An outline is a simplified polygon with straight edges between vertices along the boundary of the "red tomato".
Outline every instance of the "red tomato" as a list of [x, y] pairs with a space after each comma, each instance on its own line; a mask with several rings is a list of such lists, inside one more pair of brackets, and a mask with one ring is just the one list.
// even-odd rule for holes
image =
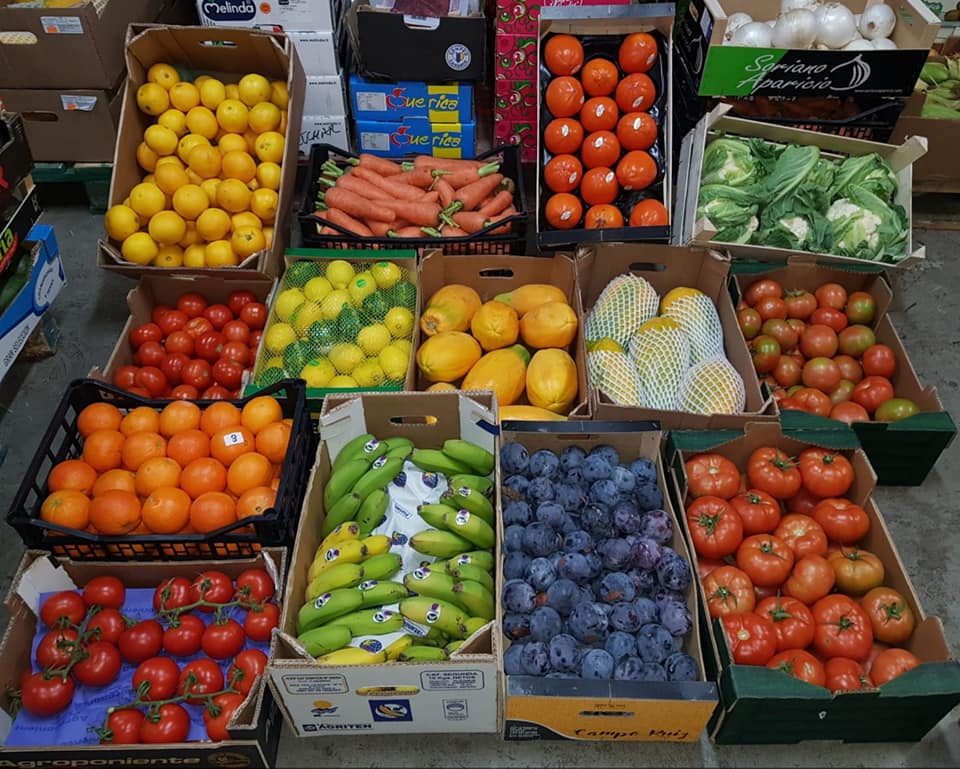
[[826, 687], [832, 692], [845, 691], [856, 691], [867, 687], [872, 688], [873, 684], [863, 665], [855, 660], [842, 657], [833, 657], [825, 662]]
[[[558, 118], [551, 121], [545, 129], [543, 134], [544, 144], [548, 151], [553, 155], [578, 153], [584, 137], [584, 129], [577, 120], [570, 118]], [[239, 319], [244, 320], [242, 311]]]
[[806, 387], [793, 394], [792, 398], [800, 409], [819, 416], [828, 417], [834, 405], [829, 396], [824, 393], [819, 389]]
[[560, 118], [574, 116], [579, 112], [584, 102], [584, 93], [580, 81], [570, 76], [561, 76], [553, 79], [549, 84], [546, 90], [545, 99], [549, 112], [555, 117]]
[[147, 701], [158, 701], [172, 698], [176, 692], [180, 671], [176, 662], [169, 657], [157, 656], [145, 660], [138, 665], [133, 675], [132, 685], [134, 690], [140, 694], [140, 698]]
[[804, 649], [812, 643], [815, 626], [811, 611], [805, 604], [795, 598], [782, 596], [771, 596], [760, 601], [754, 610], [759, 616], [768, 618], [772, 622], [777, 638], [777, 653], [789, 649]]
[[826, 676], [823, 664], [816, 657], [802, 649], [795, 648], [783, 651], [773, 657], [767, 663], [765, 667], [783, 672], [799, 680], [819, 686], [826, 686]]
[[264, 602], [273, 597], [276, 591], [275, 584], [271, 576], [264, 569], [246, 569], [236, 578], [236, 597], [257, 602]]
[[83, 620], [87, 612], [87, 608], [79, 592], [69, 590], [65, 590], [56, 593], [48, 597], [41, 606], [40, 613], [41, 622], [52, 628], [61, 625], [61, 620], [78, 626]]
[[68, 707], [72, 700], [75, 689], [73, 678], [56, 675], [46, 679], [44, 673], [40, 672], [31, 675], [21, 682], [21, 703], [23, 708], [32, 715], [39, 717], [48, 717], [60, 712]]
[[612, 168], [617, 162], [621, 153], [620, 145], [615, 135], [610, 130], [600, 130], [592, 133], [587, 136], [581, 148], [581, 156], [585, 167], [589, 169], [596, 168]]
[[156, 722], [147, 717], [142, 720], [140, 731], [140, 742], [144, 744], [164, 744], [177, 743], [186, 741], [190, 728], [190, 716], [182, 706], [177, 704], [168, 703], [160, 706]]
[[639, 150], [626, 153], [617, 165], [616, 173], [619, 184], [626, 190], [642, 190], [648, 188], [657, 178], [657, 164], [647, 152]]
[[788, 291], [784, 298], [788, 311], [788, 318], [793, 318], [806, 321], [817, 308], [817, 301], [814, 295], [804, 290]]
[[170, 655], [180, 657], [188, 657], [193, 656], [201, 650], [201, 638], [205, 629], [204, 623], [197, 616], [190, 614], [184, 614], [178, 618], [178, 624], [175, 628], [172, 624], [164, 631], [163, 640], [163, 649]]
[[191, 581], [185, 577], [173, 577], [165, 580], [155, 589], [153, 600], [153, 607], [156, 612], [169, 611], [187, 606], [194, 600], [191, 594]]
[[134, 709], [122, 709], [114, 711], [108, 715], [106, 725], [108, 732], [101, 737], [101, 744], [123, 745], [140, 744], [140, 731], [144, 716], [141, 711]]
[[810, 315], [809, 322], [812, 324], [828, 326], [838, 334], [846, 328], [848, 324], [848, 320], [845, 314], [839, 310], [827, 307], [819, 307]]
[[737, 550], [736, 556], [737, 566], [750, 577], [755, 586], [770, 587], [781, 585], [790, 573], [794, 562], [793, 552], [784, 541], [771, 534], [757, 534], [745, 538]]
[[579, 199], [574, 195], [567, 193], [556, 193], [549, 198], [545, 206], [545, 217], [550, 226], [556, 229], [572, 229], [580, 223], [583, 215], [583, 208]]
[[789, 350], [793, 348], [797, 345], [799, 338], [799, 334], [786, 320], [778, 318], [772, 318], [763, 322], [760, 333], [770, 336], [776, 339], [782, 350]]
[[221, 353], [221, 360], [228, 360], [235, 361], [243, 366], [249, 365], [253, 360], [253, 354], [250, 348], [244, 343], [231, 341], [225, 345]]
[[836, 332], [828, 326], [820, 324], [812, 324], [807, 327], [802, 335], [799, 344], [800, 350], [806, 358], [824, 357], [831, 358], [837, 353], [838, 343]]
[[213, 324], [205, 317], [202, 316], [191, 319], [183, 329], [195, 340], [214, 330]]
[[845, 456], [825, 449], [810, 447], [801, 452], [798, 463], [804, 486], [812, 495], [823, 497], [836, 497], [846, 494], [853, 482], [854, 474], [852, 465]]
[[209, 739], [215, 742], [229, 741], [231, 736], [227, 728], [228, 724], [233, 717], [236, 711], [244, 703], [244, 696], [237, 693], [224, 693], [213, 698], [212, 703], [216, 710], [217, 715], [212, 715], [209, 708], [204, 709], [203, 715], [206, 731]]
[[838, 420], [850, 425], [856, 422], [866, 422], [870, 421], [870, 416], [866, 410], [858, 404], [851, 402], [842, 402], [834, 405], [830, 413], [830, 418]]
[[731, 505], [720, 497], [704, 496], [695, 500], [687, 507], [686, 514], [688, 528], [697, 554], [712, 558], [722, 558], [735, 552], [743, 540], [743, 529], [741, 520]]
[[118, 578], [108, 575], [91, 578], [83, 588], [82, 598], [87, 607], [96, 606], [103, 608], [121, 609], [125, 600], [125, 586]]
[[[232, 599], [234, 591], [232, 580], [224, 572], [209, 570], [200, 573], [192, 582], [190, 595], [193, 603], [201, 600], [211, 603], [227, 603]], [[215, 607], [201, 606], [196, 610], [207, 613], [212, 613]]]
[[199, 400], [200, 392], [195, 386], [184, 384], [180, 384], [171, 391], [170, 396], [172, 399], [191, 400]]
[[234, 389], [240, 386], [245, 367], [240, 363], [236, 361], [228, 359], [220, 359], [212, 366], [212, 374], [215, 381], [220, 385], [229, 389]]
[[759, 489], [751, 489], [733, 497], [730, 502], [742, 521], [744, 534], [749, 535], [768, 533], [773, 532], [779, 524], [781, 517], [781, 510], [779, 502], [767, 493]]
[[805, 514], [790, 513], [783, 517], [780, 524], [774, 532], [776, 536], [784, 541], [793, 551], [796, 558], [800, 559], [809, 554], [826, 555], [828, 545], [826, 533], [817, 521]]
[[266, 668], [268, 658], [262, 651], [255, 649], [246, 649], [238, 654], [231, 664], [226, 677], [228, 684], [245, 696], [247, 695], [256, 681], [257, 677], [263, 674]]
[[584, 224], [586, 229], [605, 229], [623, 227], [624, 223], [623, 216], [619, 209], [612, 205], [605, 204], [601, 205], [593, 206], [587, 211]]
[[903, 595], [890, 587], [876, 587], [867, 592], [861, 600], [861, 605], [869, 616], [873, 630], [875, 639], [884, 643], [897, 644], [905, 643], [912, 635], [915, 625], [915, 620], [913, 612]]
[[617, 104], [624, 113], [639, 111], [649, 111], [653, 105], [656, 97], [656, 87], [648, 75], [639, 72], [626, 76], [617, 86], [615, 95]]
[[853, 544], [863, 538], [869, 530], [870, 525], [869, 518], [863, 508], [846, 499], [838, 498], [832, 498], [821, 501], [814, 509], [811, 515], [822, 527], [830, 540], [843, 544]]
[[754, 307], [760, 315], [761, 319], [765, 322], [771, 319], [786, 319], [787, 313], [786, 303], [781, 299], [774, 297], [764, 297]]
[[151, 311], [151, 322], [157, 324], [162, 316], [173, 308], [167, 305], [159, 304], [153, 307]]
[[864, 373], [868, 376], [877, 376], [884, 377], [888, 379], [892, 377], [896, 369], [896, 359], [895, 354], [889, 346], [882, 344], [875, 344], [868, 348], [862, 355], [862, 364]]
[[245, 633], [251, 640], [263, 642], [270, 641], [273, 629], [279, 626], [279, 608], [274, 604], [265, 604], [260, 611], [252, 609], [248, 612], [243, 625]]
[[847, 548], [830, 548], [827, 559], [835, 574], [837, 590], [842, 593], [855, 596], [862, 595], [882, 584], [885, 574], [885, 570], [883, 564], [877, 556], [870, 552], [853, 547]]
[[177, 386], [182, 383], [183, 368], [189, 363], [190, 359], [185, 353], [173, 353], [165, 356], [159, 367], [161, 371], [170, 385]]
[[218, 663], [211, 659], [200, 658], [185, 665], [180, 672], [177, 688], [178, 695], [190, 694], [195, 696], [188, 697], [186, 701], [191, 704], [202, 704], [203, 700], [199, 696], [221, 691], [224, 686], [223, 673]]
[[572, 75], [579, 71], [584, 61], [584, 53], [582, 45], [576, 37], [564, 34], [550, 36], [543, 48], [542, 55], [544, 63], [552, 75]]
[[230, 308], [223, 304], [211, 304], [204, 311], [204, 317], [208, 319], [217, 331], [222, 330], [226, 323], [235, 318]]
[[747, 475], [750, 486], [765, 491], [777, 499], [786, 499], [795, 495], [801, 486], [802, 481], [800, 473], [794, 461], [786, 453], [779, 449], [768, 447], [755, 449], [748, 460]]
[[226, 337], [221, 332], [209, 332], [196, 341], [196, 355], [212, 364], [219, 360], [220, 356], [227, 341]]
[[746, 340], [753, 340], [759, 333], [763, 322], [758, 312], [754, 308], [746, 307], [737, 311], [738, 324]]
[[206, 299], [198, 293], [194, 292], [189, 292], [180, 296], [177, 302], [177, 309], [185, 314], [191, 319], [202, 316], [203, 312], [208, 305]]
[[163, 332], [165, 336], [184, 328], [190, 319], [187, 314], [179, 310], [171, 310], [162, 316], [158, 324]]
[[876, 338], [874, 332], [868, 327], [861, 325], [853, 325], [846, 328], [841, 331], [838, 336], [838, 347], [841, 353], [858, 359], [868, 349], [876, 343]]
[[781, 284], [772, 279], [766, 278], [753, 282], [748, 288], [744, 296], [746, 303], [752, 307], [759, 303], [761, 299], [766, 297], [783, 298], [783, 290]]
[[122, 614], [116, 609], [108, 608], [100, 611], [92, 617], [88, 623], [87, 629], [94, 635], [90, 636], [109, 643], [117, 644], [126, 624]]
[[140, 366], [159, 366], [165, 357], [166, 353], [162, 344], [155, 341], [147, 341], [134, 353], [134, 360]]
[[201, 395], [201, 399], [208, 400], [228, 400], [239, 396], [233, 392], [220, 385], [215, 384], [207, 388]]
[[133, 329], [130, 333], [129, 339], [132, 346], [136, 349], [146, 342], [151, 341], [160, 342], [163, 338], [164, 334], [159, 325], [155, 323], [147, 323]]
[[712, 453], [701, 453], [686, 461], [684, 467], [687, 478], [688, 493], [695, 498], [703, 496], [716, 496], [726, 500], [733, 498], [739, 491], [741, 482], [739, 469], [733, 462], [720, 454]]
[[818, 357], [808, 360], [804, 365], [802, 371], [802, 381], [805, 386], [819, 389], [825, 392], [832, 392], [842, 379], [839, 367], [831, 358]]
[[795, 564], [792, 572], [783, 585], [783, 593], [806, 604], [811, 605], [831, 591], [835, 583], [835, 573], [833, 568], [824, 557], [814, 554], [808, 554], [798, 560]]
[[250, 340], [248, 345], [251, 352], [251, 363], [254, 356], [259, 347], [263, 332], [262, 330], [252, 330]]
[[648, 150], [656, 141], [658, 130], [656, 122], [647, 112], [631, 112], [622, 116], [617, 124], [616, 133], [622, 147], [625, 151], [640, 150]]
[[884, 403], [894, 397], [893, 387], [888, 379], [875, 375], [869, 375], [855, 386], [852, 396], [852, 401], [858, 404], [871, 413]]
[[873, 662], [869, 671], [874, 684], [878, 687], [917, 667], [921, 664], [921, 660], [906, 649], [893, 648], [881, 652]]
[[697, 559], [697, 566], [698, 576], [703, 580], [716, 569], [727, 565], [725, 560], [702, 557]]
[[822, 285], [816, 289], [815, 294], [819, 307], [831, 308], [842, 310], [846, 304], [847, 300], [847, 290], [840, 284], [831, 282]]
[[616, 102], [612, 99], [605, 95], [599, 95], [587, 100], [580, 111], [580, 121], [585, 131], [589, 132], [604, 131], [611, 131], [616, 127], [619, 117], [619, 112]]
[[169, 335], [164, 343], [164, 349], [168, 354], [177, 353], [182, 353], [189, 357], [193, 355], [194, 349], [194, 339], [186, 331], [178, 330]]
[[118, 643], [119, 650], [124, 660], [133, 664], [138, 664], [145, 660], [158, 655], [162, 647], [163, 635], [163, 628], [156, 620], [151, 619], [141, 621], [128, 628], [122, 633]]
[[71, 661], [72, 653], [76, 650], [79, 636], [77, 631], [72, 628], [54, 628], [45, 635], [38, 645], [35, 654], [37, 665], [44, 670], [64, 667]]
[[775, 367], [772, 372], [774, 378], [778, 384], [784, 387], [791, 387], [801, 382], [803, 367], [791, 356], [781, 354]]
[[554, 192], [570, 192], [575, 190], [579, 187], [583, 174], [583, 168], [579, 159], [572, 155], [567, 154], [554, 156], [544, 167], [544, 182], [549, 189]]
[[629, 223], [630, 227], [662, 227], [669, 224], [669, 213], [664, 205], [658, 200], [651, 198], [639, 201], [630, 212]]
[[850, 294], [847, 300], [845, 311], [850, 322], [854, 324], [869, 324], [873, 321], [876, 311], [876, 300], [867, 292], [858, 291]]
[[201, 638], [201, 647], [204, 653], [213, 659], [222, 660], [235, 656], [243, 647], [246, 639], [243, 627], [236, 621], [232, 619], [228, 619], [221, 622], [214, 622], [207, 626]]
[[618, 54], [618, 59], [621, 69], [627, 73], [648, 72], [654, 65], [657, 55], [657, 44], [653, 36], [645, 32], [639, 32], [628, 35], [621, 44]]
[[584, 202], [590, 205], [595, 205], [612, 203], [618, 194], [618, 187], [615, 173], [607, 167], [590, 168], [584, 176], [581, 188], [581, 192]]
[[259, 330], [264, 328], [267, 319], [268, 313], [266, 305], [260, 302], [252, 302], [243, 306], [240, 312], [239, 319], [246, 323], [251, 330]]
[[184, 384], [188, 385], [199, 391], [208, 387], [212, 379], [211, 365], [208, 361], [201, 359], [195, 359], [184, 365], [182, 372], [182, 377]]
[[144, 366], [138, 372], [135, 381], [137, 386], [142, 387], [149, 393], [150, 397], [157, 398], [163, 396], [169, 387], [169, 384], [163, 372], [156, 366]]
[[800, 491], [793, 497], [789, 498], [786, 502], [787, 510], [791, 513], [799, 513], [805, 515], [810, 515], [815, 507], [823, 498], [813, 495], [806, 488], [801, 487]]
[[752, 613], [726, 614], [720, 618], [724, 631], [728, 648], [735, 664], [755, 665], [765, 665], [774, 654], [776, 650], [777, 637], [772, 624], [769, 620]]
[[833, 361], [837, 364], [840, 369], [842, 378], [856, 384], [863, 379], [863, 371], [857, 360], [850, 356], [841, 354], [834, 357]]
[[230, 293], [228, 297], [227, 304], [235, 318], [238, 316], [243, 306], [249, 303], [258, 301], [256, 296], [252, 291], [246, 290], [237, 290]]
[[820, 656], [826, 659], [839, 656], [861, 661], [866, 660], [870, 653], [873, 640], [873, 636], [869, 618], [856, 602], [844, 595], [835, 594], [826, 596], [815, 603], [812, 610], [816, 626], [813, 644], [815, 649]]
[[712, 570], [707, 576], [703, 577], [703, 590], [707, 600], [709, 615], [714, 618], [730, 614], [753, 611], [756, 601], [756, 596], [753, 585], [748, 575], [734, 566], [722, 565]]
[[112, 381], [114, 385], [123, 389], [129, 389], [135, 385], [135, 380], [138, 367], [131, 365], [122, 365], [114, 373]]

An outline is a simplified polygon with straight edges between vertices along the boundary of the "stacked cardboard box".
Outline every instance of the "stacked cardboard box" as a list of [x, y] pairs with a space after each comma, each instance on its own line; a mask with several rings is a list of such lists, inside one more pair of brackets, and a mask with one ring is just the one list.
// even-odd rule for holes
[[521, 147], [521, 161], [535, 163], [537, 150], [537, 96], [536, 89], [538, 60], [537, 25], [540, 3], [535, 0], [525, 5], [507, 0], [498, 0], [496, 22], [495, 97], [495, 144], [512, 143]]

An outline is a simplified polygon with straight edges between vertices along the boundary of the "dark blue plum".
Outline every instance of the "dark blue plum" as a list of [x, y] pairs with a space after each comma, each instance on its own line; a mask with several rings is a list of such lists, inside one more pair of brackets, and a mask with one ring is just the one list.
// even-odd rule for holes
[[634, 490], [633, 495], [640, 510], [644, 511], [661, 508], [663, 505], [663, 496], [659, 486], [655, 483], [639, 482]]
[[633, 559], [630, 545], [624, 538], [616, 538], [607, 539], [598, 549], [602, 558], [603, 567], [611, 571], [620, 571], [629, 569]]
[[554, 501], [560, 505], [568, 512], [575, 513], [579, 513], [583, 508], [586, 503], [586, 497], [580, 485], [575, 485], [565, 482], [555, 483], [554, 490], [555, 495]]
[[613, 467], [601, 457], [590, 454], [579, 467], [585, 482], [592, 483], [600, 480], [609, 479], [613, 473]]
[[564, 553], [558, 550], [546, 557], [556, 569], [558, 564]]
[[673, 540], [674, 529], [670, 514], [661, 509], [649, 510], [644, 514], [640, 533], [644, 536], [652, 539], [661, 545], [667, 545]]
[[644, 661], [661, 663], [671, 654], [680, 649], [676, 638], [670, 634], [666, 628], [656, 622], [642, 626], [637, 633], [638, 654]]
[[608, 624], [607, 614], [598, 604], [585, 602], [575, 606], [568, 619], [571, 634], [582, 643], [589, 644], [604, 640], [607, 636]]
[[643, 661], [640, 657], [633, 656], [622, 659], [617, 665], [614, 672], [615, 680], [632, 681], [667, 681], [666, 671], [661, 664]]
[[504, 582], [502, 593], [502, 601], [505, 611], [513, 613], [531, 613], [536, 606], [536, 593], [533, 588], [524, 581], [517, 579]]
[[557, 569], [548, 558], [539, 557], [532, 560], [527, 566], [525, 576], [526, 581], [538, 592], [543, 592], [557, 579]]
[[636, 534], [640, 530], [642, 523], [642, 515], [635, 503], [631, 498], [617, 503], [611, 510], [614, 525], [621, 535], [631, 535]]
[[517, 579], [525, 579], [526, 571], [531, 559], [524, 553], [520, 551], [508, 552], [504, 560], [504, 578], [508, 580]]
[[504, 615], [503, 624], [503, 631], [506, 637], [514, 641], [525, 639], [530, 635], [531, 623], [531, 614], [526, 614], [508, 613]]
[[636, 478], [630, 470], [622, 465], [618, 465], [613, 471], [611, 478], [617, 486], [618, 490], [623, 494], [631, 494], [634, 490], [636, 486]]
[[633, 535], [627, 539], [631, 546], [632, 560], [634, 566], [641, 569], [648, 570], [652, 570], [656, 568], [662, 556], [662, 550], [660, 545], [654, 540], [648, 537]]
[[535, 508], [539, 503], [553, 500], [555, 492], [553, 481], [547, 478], [541, 477], [534, 477], [529, 483], [526, 489], [526, 500]]
[[586, 554], [587, 562], [590, 570], [589, 577], [591, 579], [598, 577], [603, 571], [603, 562], [600, 556], [597, 552], [591, 552]]
[[571, 580], [564, 578], [559, 578], [552, 584], [548, 588], [546, 592], [547, 599], [545, 604], [555, 609], [562, 616], [569, 615], [577, 603], [580, 597], [580, 592], [576, 583]]
[[547, 556], [559, 549], [562, 539], [561, 535], [546, 523], [538, 522], [531, 524], [525, 528], [522, 537], [522, 549], [531, 556], [538, 557]]
[[562, 627], [562, 621], [558, 612], [554, 609], [548, 606], [540, 606], [534, 610], [530, 616], [530, 632], [533, 640], [548, 643], [556, 635], [560, 634]]
[[604, 444], [595, 447], [589, 452], [588, 457], [598, 457], [603, 459], [612, 469], [620, 464], [620, 457], [618, 452], [614, 447]]
[[657, 480], [657, 471], [654, 462], [649, 459], [642, 458], [633, 461], [628, 467], [635, 477], [638, 483], [649, 483], [656, 484]]
[[505, 528], [503, 545], [506, 552], [517, 552], [523, 550], [523, 537], [527, 527], [516, 525], [510, 525]]
[[664, 546], [662, 558], [657, 566], [657, 577], [659, 582], [663, 587], [680, 592], [686, 591], [690, 584], [692, 576], [690, 565], [685, 559], [670, 548]]
[[521, 443], [509, 443], [502, 446], [500, 450], [500, 461], [503, 474], [508, 475], [524, 474], [528, 471], [529, 455], [527, 450]]
[[582, 463], [586, 456], [586, 452], [581, 448], [577, 446], [568, 446], [561, 452], [560, 459], [560, 463], [565, 472], [569, 472], [573, 468], [579, 467]]
[[656, 589], [656, 582], [655, 573], [649, 570], [637, 569], [631, 569], [628, 573], [634, 584], [636, 592], [638, 596], [649, 596]]
[[590, 579], [590, 566], [587, 555], [577, 552], [569, 552], [564, 554], [557, 565], [557, 573], [560, 578], [570, 580], [574, 582], [581, 583]]
[[609, 626], [610, 619], [613, 613], [613, 605], [608, 603], [599, 603], [600, 608], [602, 609], [607, 616], [608, 622]]
[[682, 652], [676, 652], [667, 657], [663, 665], [669, 681], [695, 681], [699, 679], [699, 670], [696, 661], [689, 655]]
[[615, 661], [611, 654], [604, 649], [590, 649], [583, 655], [580, 668], [582, 678], [587, 679], [611, 679], [616, 665]]
[[605, 505], [609, 507], [616, 505], [619, 499], [619, 493], [614, 482], [608, 479], [603, 479], [593, 482], [590, 488], [589, 497], [592, 502], [597, 502]]
[[570, 635], [563, 632], [554, 636], [549, 643], [549, 654], [551, 666], [554, 670], [570, 673], [579, 672], [582, 651], [576, 639]]
[[536, 520], [547, 524], [553, 529], [557, 531], [562, 530], [564, 522], [566, 518], [566, 513], [563, 507], [555, 502], [552, 501], [548, 502], [543, 502], [537, 505], [535, 513]]
[[543, 642], [538, 642], [534, 641], [523, 645], [520, 655], [520, 663], [525, 675], [542, 676], [550, 671], [550, 662], [548, 648]]
[[524, 644], [515, 643], [505, 650], [503, 655], [504, 667], [504, 672], [508, 675], [523, 675], [524, 671], [522, 666], [520, 657]]
[[596, 599], [595, 594], [591, 587], [587, 585], [578, 585], [579, 592], [579, 596], [577, 603], [581, 604], [586, 603], [595, 603]]
[[671, 601], [685, 604], [686, 599], [684, 594], [659, 586], [654, 591], [651, 597], [661, 610], [664, 604]]
[[529, 459], [528, 470], [530, 475], [534, 477], [541, 477], [553, 479], [557, 476], [560, 466], [559, 458], [551, 451], [545, 449], [541, 449], [533, 453]]
[[619, 631], [632, 634], [636, 633], [643, 624], [643, 623], [634, 603], [622, 602], [613, 605], [613, 611], [609, 618], [610, 626]]
[[623, 601], [633, 601], [636, 591], [631, 579], [626, 573], [614, 571], [606, 574], [600, 581], [600, 592], [598, 597], [602, 602], [613, 604]]
[[603, 648], [618, 662], [625, 657], [636, 655], [636, 640], [630, 632], [623, 632], [619, 630], [610, 633]]
[[572, 552], [588, 553], [593, 551], [594, 547], [594, 542], [593, 538], [588, 532], [578, 529], [565, 534], [563, 546], [565, 551]]
[[505, 526], [516, 525], [524, 526], [533, 521], [533, 513], [528, 503], [523, 500], [511, 500], [503, 507], [503, 522]]
[[581, 514], [581, 524], [582, 528], [593, 536], [595, 540], [605, 539], [610, 535], [612, 526], [612, 518], [608, 508], [606, 506], [591, 503], [585, 506]]
[[564, 517], [563, 525], [560, 532], [565, 535], [580, 529], [579, 516], [575, 516], [567, 513]]
[[653, 623], [658, 623], [660, 614], [659, 608], [655, 602], [645, 597], [638, 597], [633, 601], [634, 608], [639, 618], [641, 627]]
[[675, 601], [666, 601], [659, 606], [660, 612], [660, 623], [675, 637], [683, 637], [692, 631], [693, 623], [691, 613], [685, 604]]
[[504, 480], [501, 485], [501, 492], [506, 499], [525, 499], [526, 493], [530, 483], [529, 479], [521, 475], [511, 475]]
[[578, 466], [567, 471], [563, 478], [563, 482], [566, 484], [576, 486], [584, 489], [584, 492], [588, 491], [589, 483], [584, 478], [582, 468]]

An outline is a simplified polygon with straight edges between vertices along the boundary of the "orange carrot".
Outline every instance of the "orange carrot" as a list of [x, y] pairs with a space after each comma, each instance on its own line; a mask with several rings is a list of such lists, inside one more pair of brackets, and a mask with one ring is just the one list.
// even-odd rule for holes
[[424, 167], [420, 167], [410, 171], [406, 171], [392, 178], [392, 180], [425, 189], [433, 185], [437, 178], [433, 173], [432, 169]]
[[489, 202], [482, 205], [479, 209], [481, 213], [488, 217], [501, 212], [513, 203], [513, 194], [508, 190], [504, 189], [497, 192]]
[[480, 179], [497, 173], [499, 169], [499, 162], [491, 162], [479, 167], [460, 170], [444, 178], [453, 188], [457, 189]]
[[[512, 228], [512, 222], [509, 222], [501, 226], [491, 230], [490, 234], [498, 234], [510, 232]], [[504, 212], [491, 217], [491, 221], [494, 222], [501, 221], [508, 218], [514, 214]]]
[[420, 238], [427, 237], [423, 232], [419, 226], [408, 226], [395, 230], [391, 230], [391, 236], [402, 238]]
[[461, 211], [452, 215], [452, 219], [456, 225], [467, 233], [471, 234], [484, 228], [488, 223], [487, 217], [482, 212], [475, 212]]
[[396, 219], [392, 222], [388, 224], [383, 222], [375, 222], [368, 219], [364, 223], [372, 230], [374, 237], [387, 237], [391, 230], [395, 231], [410, 225], [409, 223], [400, 219]]
[[439, 201], [444, 208], [448, 207], [453, 202], [454, 190], [445, 179], [442, 178], [437, 181], [436, 190], [439, 194]]
[[328, 221], [352, 233], [362, 237], [369, 237], [373, 235], [369, 227], [343, 211], [337, 208], [329, 208], [322, 214]]
[[420, 198], [418, 202], [439, 202], [439, 192], [434, 190], [429, 192], [428, 192]]
[[355, 193], [369, 200], [378, 200], [391, 199], [390, 193], [353, 174], [348, 173], [340, 177], [337, 181], [337, 186]]
[[405, 219], [415, 225], [431, 227], [437, 225], [441, 211], [439, 203], [432, 202], [384, 201], [378, 201], [378, 205], [390, 211], [398, 217]]
[[458, 227], [453, 227], [449, 225], [444, 225], [440, 231], [442, 237], [464, 237], [468, 235], [468, 232]]
[[364, 153], [359, 156], [359, 167], [371, 170], [383, 176], [393, 176], [398, 175], [403, 172], [403, 168], [397, 163], [381, 158], [377, 156]]
[[342, 233], [326, 225], [318, 230], [318, 234], [323, 235], [341, 235]]
[[424, 191], [412, 185], [394, 182], [373, 171], [362, 167], [358, 167], [352, 172], [360, 178], [376, 186], [385, 191], [390, 193], [392, 197], [398, 200], [411, 201], [419, 200], [424, 196]]
[[372, 219], [377, 221], [392, 222], [396, 217], [392, 210], [383, 205], [384, 201], [371, 201], [351, 191], [338, 187], [334, 187], [325, 193], [325, 201], [328, 207], [341, 209], [345, 213], [360, 219]]
[[463, 186], [457, 190], [454, 196], [454, 201], [462, 203], [461, 210], [473, 211], [477, 208], [487, 195], [493, 193], [503, 180], [503, 175], [495, 173]]
[[468, 159], [438, 158], [426, 155], [418, 155], [414, 160], [414, 164], [416, 168], [425, 168], [455, 171], [477, 169], [489, 160], [480, 161]]

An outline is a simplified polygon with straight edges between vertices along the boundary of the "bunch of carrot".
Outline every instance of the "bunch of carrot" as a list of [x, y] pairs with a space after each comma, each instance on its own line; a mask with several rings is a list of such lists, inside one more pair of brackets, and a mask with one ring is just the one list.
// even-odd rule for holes
[[496, 223], [509, 219], [518, 212], [514, 204], [515, 182], [499, 172], [500, 162], [442, 158], [420, 155], [411, 160], [400, 163], [367, 154], [349, 160], [346, 170], [331, 159], [322, 165], [313, 217], [327, 224], [319, 229], [319, 234], [341, 235], [343, 230], [357, 236], [382, 238], [467, 237], [486, 229], [491, 235], [509, 231], [512, 225], [509, 221], [496, 228]]

